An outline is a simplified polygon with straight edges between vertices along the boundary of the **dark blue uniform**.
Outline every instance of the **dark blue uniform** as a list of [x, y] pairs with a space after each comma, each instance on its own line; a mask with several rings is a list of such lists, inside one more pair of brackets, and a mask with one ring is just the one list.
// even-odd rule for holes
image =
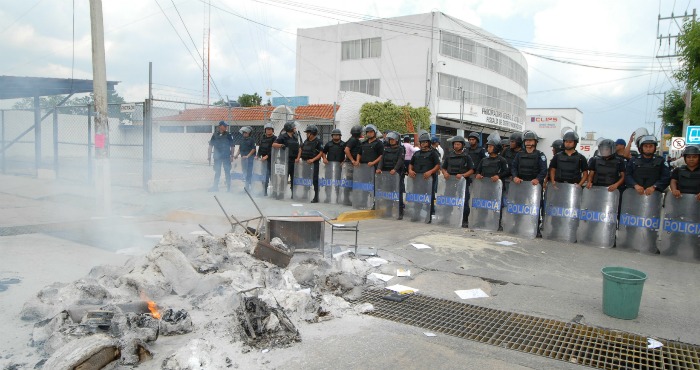
[[667, 163], [662, 157], [655, 155], [650, 158], [646, 158], [640, 155], [631, 159], [627, 163], [625, 182], [628, 188], [633, 188], [637, 185], [641, 185], [645, 189], [654, 185], [656, 191], [662, 192], [670, 185], [670, 169]]
[[271, 170], [271, 161], [270, 157], [272, 149], [272, 144], [276, 141], [277, 137], [274, 134], [268, 137], [267, 134], [261, 138], [258, 148], [257, 155], [260, 158], [267, 156], [266, 164], [267, 170], [265, 175], [264, 188], [264, 193], [267, 197], [267, 190], [269, 182]]
[[[283, 132], [275, 141], [275, 143], [282, 144], [288, 151], [288, 175], [290, 179], [290, 189], [294, 188], [293, 187], [294, 179], [294, 167], [296, 158], [299, 153], [300, 146], [299, 139], [298, 135], [295, 134], [291, 135], [287, 132]], [[293, 190], [292, 192], [292, 198], [293, 196]]]
[[247, 158], [242, 158], [242, 169], [244, 174], [245, 180], [245, 188], [249, 190], [252, 180], [252, 173], [253, 163], [255, 156], [255, 147], [256, 149], [255, 140], [251, 136], [245, 137], [240, 140], [239, 149], [239, 154], [241, 157], [249, 155], [252, 150], [254, 152]]
[[220, 181], [221, 169], [223, 166], [227, 189], [230, 190], [231, 178], [231, 162], [232, 148], [234, 145], [233, 138], [229, 132], [222, 133], [218, 131], [213, 134], [208, 144], [213, 148], [214, 168], [215, 173], [214, 178], [214, 183], [211, 190], [216, 190]]
[[511, 169], [512, 178], [518, 177], [525, 181], [531, 181], [536, 178], [542, 185], [547, 174], [547, 160], [545, 154], [540, 151], [535, 149], [533, 153], [529, 153], [525, 150], [522, 150], [515, 155]]

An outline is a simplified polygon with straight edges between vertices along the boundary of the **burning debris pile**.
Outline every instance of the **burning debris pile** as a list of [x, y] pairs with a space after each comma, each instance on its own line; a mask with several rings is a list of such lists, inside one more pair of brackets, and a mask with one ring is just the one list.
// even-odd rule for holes
[[[331, 262], [311, 253], [307, 259], [294, 260], [286, 269], [251, 257], [258, 240], [248, 234], [228, 234], [223, 238], [201, 236], [194, 242], [169, 232], [147, 255], [133, 258], [121, 267], [97, 266], [84, 278], [69, 284], [56, 283], [46, 287], [23, 306], [22, 319], [36, 322], [30, 343], [42, 359], [36, 367], [50, 369], [96, 368], [141, 364], [139, 368], [169, 369], [224, 368], [232, 366], [230, 355], [237, 348], [242, 352], [288, 346], [302, 339], [296, 326], [340, 317], [352, 307], [346, 300], [359, 299], [368, 272], [373, 269], [368, 263], [354, 258], [345, 258]], [[157, 340], [163, 336], [171, 336], [172, 340]], [[191, 367], [193, 359], [201, 366]]]

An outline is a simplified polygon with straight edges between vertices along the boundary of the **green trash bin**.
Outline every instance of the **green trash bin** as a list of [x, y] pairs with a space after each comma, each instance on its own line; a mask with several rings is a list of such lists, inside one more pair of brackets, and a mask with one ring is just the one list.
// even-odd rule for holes
[[617, 318], [629, 320], [635, 319], [638, 315], [644, 283], [648, 276], [643, 272], [628, 268], [622, 267], [604, 267], [601, 271], [603, 275], [603, 311], [606, 315]]

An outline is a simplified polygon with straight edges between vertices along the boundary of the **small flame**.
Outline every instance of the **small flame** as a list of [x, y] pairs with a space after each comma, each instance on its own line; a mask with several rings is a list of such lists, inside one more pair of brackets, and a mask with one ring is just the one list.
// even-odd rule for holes
[[155, 302], [153, 301], [147, 301], [148, 308], [150, 311], [153, 317], [157, 319], [161, 319], [161, 315]]

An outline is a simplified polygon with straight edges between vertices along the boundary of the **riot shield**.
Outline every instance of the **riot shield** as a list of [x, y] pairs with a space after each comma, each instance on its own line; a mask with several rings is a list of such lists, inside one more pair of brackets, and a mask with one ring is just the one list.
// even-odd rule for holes
[[504, 232], [526, 238], [534, 239], [537, 235], [540, 212], [540, 206], [542, 194], [542, 189], [541, 185], [533, 185], [528, 181], [524, 181], [519, 184], [511, 181], [508, 187], [508, 194], [504, 203], [503, 208], [502, 226]]
[[310, 201], [313, 197], [313, 164], [310, 164], [303, 160], [295, 163], [293, 185], [293, 199], [296, 201]]
[[275, 199], [284, 199], [288, 182], [288, 163], [287, 148], [282, 149], [278, 148], [272, 148], [271, 154], [269, 158], [271, 161], [271, 174], [270, 178], [271, 184], [271, 191], [270, 195]]
[[585, 188], [582, 192], [579, 214], [579, 221], [577, 233], [577, 242], [583, 244], [610, 248], [614, 246], [617, 223], [617, 210], [620, 195], [618, 190], [611, 192], [604, 186], [594, 186], [589, 189]]
[[252, 195], [263, 195], [265, 192], [267, 172], [267, 161], [263, 161], [256, 157], [253, 164], [252, 177]]
[[392, 175], [388, 171], [375, 175], [375, 208], [377, 216], [381, 218], [397, 218], [399, 213], [399, 192], [400, 178], [398, 172]]
[[496, 183], [489, 178], [475, 179], [470, 186], [470, 203], [469, 225], [471, 229], [491, 230], [495, 231], [499, 229], [502, 195], [502, 183], [499, 179]]
[[542, 233], [542, 237], [546, 239], [572, 243], [576, 243], [577, 232], [579, 221], [579, 210], [581, 198], [581, 187], [576, 184], [558, 183], [547, 188], [545, 212]]
[[339, 204], [339, 198], [341, 190], [341, 162], [329, 162], [326, 164], [321, 163], [321, 168], [319, 171], [319, 199], [321, 203]]
[[432, 176], [425, 180], [422, 174], [416, 174], [416, 178], [406, 177], [405, 181], [406, 189], [406, 195], [404, 217], [412, 222], [423, 222], [428, 223], [431, 219], [431, 214], [430, 210], [431, 206], [432, 182]]
[[354, 166], [351, 162], [347, 161], [341, 165], [340, 183], [340, 187], [338, 203], [343, 205], [352, 206], [352, 199], [353, 177]]
[[371, 209], [374, 205], [374, 167], [364, 164], [360, 164], [358, 167], [354, 168], [353, 174], [352, 195], [352, 207], [356, 209], [365, 210]]
[[661, 255], [674, 256], [685, 261], [691, 261], [700, 262], [700, 204], [692, 194], [682, 194], [681, 198], [675, 198], [669, 192], [665, 198], [665, 204], [664, 209], [665, 213], [662, 226], [661, 237], [658, 249], [660, 250]]
[[439, 176], [437, 194], [436, 192], [435, 213], [433, 223], [455, 227], [461, 227], [463, 219], [463, 215], [465, 199], [466, 179], [462, 178], [458, 179], [454, 176], [450, 176], [446, 181], [444, 176]]
[[650, 253], [656, 253], [662, 201], [662, 194], [656, 191], [648, 196], [639, 194], [633, 189], [629, 189], [623, 193], [619, 224], [616, 241], [616, 247], [623, 249], [633, 249], [641, 252]]
[[245, 179], [243, 165], [242, 161], [244, 160], [240, 157], [232, 160], [231, 173], [231, 180], [234, 181], [244, 181]]

